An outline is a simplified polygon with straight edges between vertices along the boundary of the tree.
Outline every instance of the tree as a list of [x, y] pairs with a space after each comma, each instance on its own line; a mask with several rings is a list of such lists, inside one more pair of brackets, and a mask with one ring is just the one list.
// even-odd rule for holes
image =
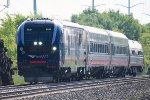
[[91, 11], [93, 10], [88, 9], [86, 10], [84, 10], [81, 14], [77, 15], [72, 15], [71, 20], [71, 21], [76, 22], [80, 24], [102, 28], [110, 30], [115, 30], [116, 32], [116, 30], [125, 34], [129, 39], [138, 40], [141, 32], [142, 32], [142, 27], [139, 23], [137, 19], [136, 21], [131, 14], [131, 16], [121, 14], [119, 11], [114, 12], [116, 11], [111, 10], [108, 12], [99, 13], [97, 10]]
[[142, 46], [144, 50], [144, 59], [145, 67], [145, 71], [146, 73], [149, 67], [150, 69], [150, 33], [142, 33], [140, 39], [139, 40], [142, 45]]
[[0, 29], [0, 38], [4, 40], [5, 46], [6, 46], [8, 50], [7, 54], [9, 58], [10, 56], [13, 61], [13, 66], [16, 66], [16, 51], [17, 53], [16, 46], [16, 35], [18, 26], [26, 19], [26, 17], [22, 15], [18, 14], [16, 14], [14, 18], [14, 15], [13, 17], [8, 14], [6, 14], [6, 17], [2, 22]]

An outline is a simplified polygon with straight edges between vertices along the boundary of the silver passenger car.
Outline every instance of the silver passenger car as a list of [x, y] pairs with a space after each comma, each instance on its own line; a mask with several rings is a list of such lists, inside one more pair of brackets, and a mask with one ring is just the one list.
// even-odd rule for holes
[[132, 71], [138, 73], [136, 72], [141, 72], [143, 70], [144, 64], [144, 58], [142, 45], [137, 41], [132, 40], [128, 40], [130, 53], [130, 61], [129, 65], [132, 70]]

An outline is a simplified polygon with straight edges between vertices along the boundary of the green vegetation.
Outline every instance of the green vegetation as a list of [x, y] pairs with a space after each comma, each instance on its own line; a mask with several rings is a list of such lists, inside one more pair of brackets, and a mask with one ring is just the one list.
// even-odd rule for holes
[[16, 51], [17, 51], [16, 48], [16, 37], [15, 39], [16, 35], [17, 29], [19, 25], [20, 25], [22, 21], [26, 19], [23, 15], [17, 14], [19, 15], [15, 15], [15, 17], [11, 17], [11, 16], [7, 14], [5, 19], [2, 20], [0, 30], [0, 38], [4, 40], [5, 45], [8, 49], [7, 56], [8, 54], [9, 58], [10, 56], [13, 62], [13, 66], [16, 66], [16, 56], [17, 58]]
[[110, 30], [122, 32], [123, 33], [130, 39], [138, 40], [140, 35], [140, 33], [142, 33], [143, 26], [140, 24], [139, 24], [138, 20], [135, 20], [132, 15], [130, 16], [122, 14], [118, 11], [117, 12], [113, 11], [106, 12], [100, 13], [96, 10], [92, 11], [89, 9], [85, 10], [84, 9], [83, 13], [82, 13], [78, 15], [72, 15], [71, 20], [71, 21], [82, 24], [83, 25], [93, 26], [95, 27], [102, 28]]
[[[8, 49], [8, 50], [7, 54], [9, 58], [10, 56], [13, 62], [13, 67], [17, 67], [17, 56], [16, 51], [17, 53], [16, 40], [16, 35], [18, 27], [22, 22], [28, 18], [33, 18], [33, 15], [28, 16], [24, 16], [20, 14], [14, 14], [13, 16], [8, 14], [6, 14], [6, 18], [5, 18], [1, 20], [0, 31], [0, 39], [3, 39], [5, 44], [5, 47], [9, 48]], [[25, 83], [23, 77], [21, 77], [16, 74], [12, 76], [14, 77], [13, 78], [15, 82], [15, 84], [20, 84]], [[42, 16], [41, 14], [37, 14], [39, 15], [35, 16], [35, 18], [41, 18]]]
[[[150, 27], [150, 23], [146, 25], [142, 25], [137, 21], [139, 20], [134, 19], [132, 15], [131, 16], [125, 15], [121, 13], [118, 10], [117, 12], [113, 11], [106, 12], [100, 13], [96, 10], [93, 11], [89, 9], [85, 9], [81, 14], [77, 15], [72, 15], [71, 20], [73, 22], [75, 22], [84, 25], [92, 26], [100, 28], [109, 29], [109, 30], [118, 31], [123, 33], [130, 39], [136, 40], [141, 42], [143, 46], [145, 53], [144, 57], [145, 65], [145, 72], [147, 71], [148, 67], [150, 67]], [[7, 14], [6, 13], [6, 18], [2, 19], [0, 29], [0, 38], [5, 40], [5, 45], [8, 49], [8, 51], [7, 55], [12, 58], [13, 62], [13, 67], [14, 67], [18, 66], [15, 64], [17, 63], [16, 58], [17, 54], [16, 56], [16, 35], [18, 26], [26, 19], [30, 17], [30, 18], [34, 16], [32, 15], [28, 16], [24, 16], [20, 14], [15, 14], [14, 16]], [[15, 84], [20, 84], [24, 83], [24, 79], [16, 74], [13, 77], [15, 81]], [[35, 17], [36, 18], [40, 18], [43, 16], [40, 14]]]
[[17, 85], [23, 84], [27, 84], [28, 83], [24, 81], [24, 77], [20, 76], [16, 73], [13, 75], [14, 84]]

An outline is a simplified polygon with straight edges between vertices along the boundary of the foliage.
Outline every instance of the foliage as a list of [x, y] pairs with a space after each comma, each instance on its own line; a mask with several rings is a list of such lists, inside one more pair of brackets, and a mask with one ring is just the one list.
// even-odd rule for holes
[[100, 28], [108, 29], [109, 30], [113, 30], [117, 31], [122, 32], [130, 39], [138, 40], [141, 32], [142, 32], [142, 25], [139, 24], [138, 20], [135, 20], [132, 15], [130, 16], [121, 14], [119, 11], [115, 12], [116, 11], [112, 11], [100, 13], [96, 10], [93, 11], [89, 9], [85, 10], [80, 14], [78, 15], [72, 15], [71, 20], [71, 21], [79, 23], [85, 25], [92, 26]]
[[141, 39], [139, 39], [142, 44], [142, 46], [144, 50], [144, 61], [146, 66], [149, 67], [150, 67], [150, 32], [148, 33], [142, 33], [141, 37], [139, 38]]
[[8, 50], [7, 54], [9, 58], [10, 56], [13, 61], [13, 66], [16, 66], [16, 39], [15, 39], [18, 26], [20, 25], [22, 21], [26, 19], [27, 18], [22, 15], [18, 14], [17, 14], [14, 16], [13, 17], [8, 14], [6, 14], [6, 18], [2, 20], [1, 26], [0, 29], [0, 38], [4, 40], [5, 46], [6, 48], [7, 46]]
[[27, 84], [28, 83], [24, 81], [24, 77], [23, 76], [19, 76], [18, 73], [15, 73], [13, 76], [14, 84], [17, 85], [23, 84]]
[[143, 26], [143, 31], [142, 29], [143, 32], [140, 37], [139, 41], [140, 41], [144, 50], [144, 59], [145, 65], [146, 69], [145, 67], [146, 71], [144, 72], [147, 72], [149, 66], [150, 69], [150, 23], [148, 24], [147, 24]]
[[17, 58], [16, 55], [17, 57], [16, 52], [17, 52], [16, 43], [16, 35], [18, 26], [25, 20], [28, 18], [42, 18], [42, 14], [37, 14], [37, 16], [33, 16], [32, 14], [26, 17], [20, 14], [14, 14], [13, 16], [8, 14], [6, 14], [6, 18], [2, 19], [2, 21], [0, 29], [0, 38], [4, 40], [5, 44], [5, 45], [8, 49], [8, 50], [7, 54], [9, 58], [10, 56], [13, 61], [13, 66], [16, 67], [16, 61], [17, 63], [16, 58]]

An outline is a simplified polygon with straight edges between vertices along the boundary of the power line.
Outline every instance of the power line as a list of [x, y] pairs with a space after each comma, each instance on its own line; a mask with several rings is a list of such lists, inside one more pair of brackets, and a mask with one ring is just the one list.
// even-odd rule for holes
[[103, 5], [106, 5], [104, 4], [96, 5], [95, 7], [95, 0], [92, 0], [92, 11], [94, 11], [96, 7]]
[[141, 13], [145, 15], [150, 16], [150, 14], [145, 13]]
[[4, 11], [5, 9], [9, 7], [10, 3], [10, 0], [7, 0], [7, 4], [5, 5], [0, 5], [0, 6], [4, 6], [4, 8], [0, 10], [0, 12]]
[[131, 8], [132, 8], [138, 5], [143, 4], [145, 3], [138, 3], [132, 6], [131, 5], [130, 0], [128, 0], [128, 6], [127, 6], [120, 4], [114, 4], [117, 5], [121, 6], [127, 8], [128, 8], [128, 15], [131, 15], [131, 10], [130, 12]]

